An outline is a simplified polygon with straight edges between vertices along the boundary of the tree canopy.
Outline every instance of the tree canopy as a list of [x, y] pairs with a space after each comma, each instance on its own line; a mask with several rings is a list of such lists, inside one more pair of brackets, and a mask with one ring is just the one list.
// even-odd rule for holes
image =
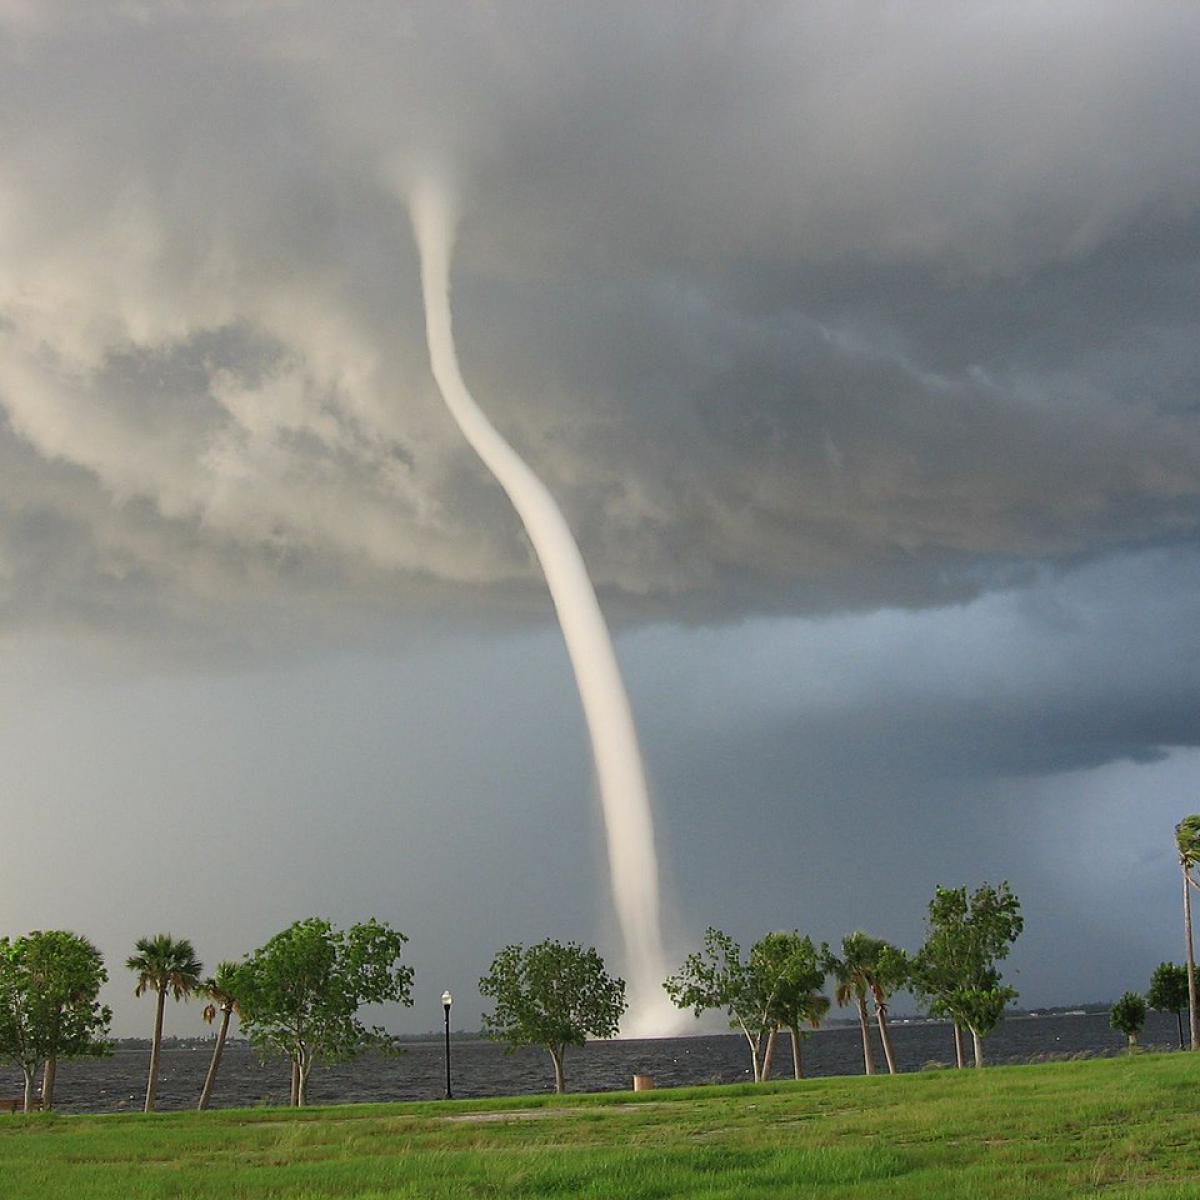
[[763, 936], [750, 949], [750, 969], [767, 1003], [768, 1017], [782, 1027], [792, 1029], [807, 1025], [815, 1029], [830, 1006], [829, 999], [822, 992], [826, 976], [822, 955], [810, 937], [794, 930], [772, 932]]
[[361, 1005], [394, 1002], [410, 1006], [413, 969], [400, 961], [407, 936], [375, 918], [340, 931], [324, 920], [314, 917], [296, 922], [253, 953], [235, 971], [241, 1027], [257, 1050], [282, 1052], [293, 1064], [292, 1102], [299, 1105], [306, 1102], [308, 1079], [315, 1060], [342, 1061], [372, 1047], [392, 1049], [397, 1040], [380, 1027], [364, 1027], [357, 1015]]
[[556, 1092], [566, 1088], [563, 1061], [567, 1046], [583, 1046], [588, 1037], [608, 1038], [616, 1035], [626, 1005], [624, 980], [608, 975], [603, 959], [595, 949], [549, 939], [528, 948], [520, 944], [509, 945], [497, 952], [487, 974], [479, 982], [479, 994], [495, 1003], [494, 1012], [483, 1016], [484, 1032], [491, 1038], [507, 1042], [510, 1046], [545, 1045], [554, 1063]]
[[1192, 814], [1182, 819], [1176, 826], [1176, 843], [1181, 862], [1189, 869], [1200, 865], [1200, 814]]
[[1147, 995], [1147, 1000], [1150, 1007], [1158, 1011], [1178, 1013], [1188, 1005], [1188, 994], [1187, 969], [1184, 965], [1169, 962], [1162, 962], [1154, 969]]
[[137, 976], [135, 996], [151, 991], [162, 995], [171, 994], [176, 1001], [185, 998], [199, 987], [203, 968], [190, 941], [185, 938], [176, 939], [166, 932], [138, 939], [135, 945], [136, 953], [127, 960], [126, 967]]

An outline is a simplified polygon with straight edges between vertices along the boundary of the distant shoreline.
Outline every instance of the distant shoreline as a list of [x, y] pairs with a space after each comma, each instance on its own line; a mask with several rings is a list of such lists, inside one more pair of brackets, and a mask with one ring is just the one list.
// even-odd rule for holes
[[[1112, 1003], [1095, 1002], [1086, 1004], [1009, 1010], [1004, 1016], [1005, 1021], [1030, 1019], [1101, 1015], [1109, 1012]], [[164, 1037], [162, 1044], [164, 1049], [181, 1050], [211, 1048], [215, 1034], [187, 1037]], [[726, 1030], [698, 1030], [694, 1032], [611, 1039], [630, 1042], [670, 1040], [711, 1037]], [[950, 1025], [948, 1019], [917, 1014], [895, 1014], [890, 1018], [893, 1025]], [[444, 1031], [431, 1031], [426, 1033], [397, 1035], [400, 1045], [422, 1045], [439, 1042], [445, 1037]], [[115, 1051], [149, 1051], [151, 1042], [148, 1038], [126, 1037], [110, 1039]], [[474, 1041], [485, 1042], [493, 1040], [481, 1031], [453, 1030], [450, 1037], [456, 1042]], [[823, 1022], [822, 1029], [839, 1029], [858, 1025], [856, 1018], [833, 1018]], [[228, 1045], [249, 1045], [247, 1039], [230, 1035]]]

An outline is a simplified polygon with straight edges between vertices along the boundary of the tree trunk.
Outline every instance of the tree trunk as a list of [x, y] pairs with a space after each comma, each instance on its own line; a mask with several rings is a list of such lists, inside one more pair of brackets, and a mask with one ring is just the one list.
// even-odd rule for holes
[[564, 1049], [557, 1047], [548, 1047], [552, 1059], [554, 1068], [556, 1093], [561, 1094], [565, 1093], [565, 1079], [563, 1061]]
[[43, 1078], [42, 1091], [42, 1106], [44, 1111], [52, 1111], [55, 1086], [57, 1061], [56, 1057], [51, 1056], [46, 1061]]
[[802, 1043], [800, 1032], [796, 1026], [790, 1026], [789, 1030], [791, 1039], [794, 1071], [794, 1077], [797, 1081], [803, 1078], [802, 1052], [801, 1047]]
[[297, 1106], [302, 1107], [307, 1104], [308, 1090], [308, 1083], [312, 1065], [312, 1058], [311, 1053], [306, 1052], [300, 1063], [298, 1083]]
[[962, 1070], [965, 1066], [965, 1061], [962, 1031], [961, 1027], [957, 1021], [953, 1021], [953, 1031], [956, 1061], [956, 1067]]
[[1195, 972], [1195, 960], [1193, 938], [1190, 887], [1190, 882], [1186, 866], [1183, 866], [1184, 911], [1188, 994], [1190, 1046], [1192, 1050], [1200, 1050], [1200, 1016], [1197, 1009], [1197, 1002]]
[[1181, 1015], [1180, 1011], [1177, 1009], [1175, 1014], [1177, 1018], [1178, 1033], [1180, 1049], [1184, 1049], [1184, 1039]]
[[877, 994], [875, 997], [876, 1017], [889, 1074], [893, 1075], [897, 1074], [890, 1032], [887, 1021], [886, 1005]]
[[208, 1108], [224, 1049], [228, 1028], [232, 1013], [232, 1008], [222, 1008], [222, 1016], [213, 1053], [198, 1104], [198, 1109], [203, 1110]]
[[163, 1023], [166, 996], [165, 987], [157, 991], [156, 1014], [150, 1061], [149, 1075], [144, 1109], [145, 1113], [154, 1111], [156, 1098]]
[[982, 1068], [984, 1064], [983, 1043], [982, 1038], [976, 1030], [972, 1027], [971, 1031], [973, 1040], [974, 1060], [974, 1066], [977, 1068]]
[[875, 1066], [870, 1038], [870, 1027], [865, 996], [856, 997], [862, 1042], [865, 1075], [875, 1075]]
[[1131, 1053], [1136, 1049], [1138, 1042], [1138, 1031], [1132, 1031], [1127, 1034], [1128, 1040], [1128, 1048]]
[[24, 1086], [24, 1112], [28, 1114], [33, 1111], [34, 1099], [34, 1068], [23, 1066]]
[[294, 1107], [299, 1105], [300, 1079], [300, 1071], [299, 1058], [293, 1057], [291, 1064], [291, 1079], [289, 1100], [289, 1104]]
[[749, 1030], [745, 1025], [741, 1024], [742, 1030], [748, 1044], [752, 1061], [752, 1069], [754, 1082], [760, 1082], [762, 1078], [760, 1058], [760, 1043], [758, 1038], [752, 1036]]
[[769, 1079], [772, 1068], [778, 1029], [773, 1027], [768, 1034], [764, 1055], [760, 1081], [764, 1082]]

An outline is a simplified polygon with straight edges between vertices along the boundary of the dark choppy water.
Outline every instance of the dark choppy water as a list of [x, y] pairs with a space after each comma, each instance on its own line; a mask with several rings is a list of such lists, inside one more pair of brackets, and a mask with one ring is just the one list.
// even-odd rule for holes
[[[741, 1035], [599, 1042], [567, 1050], [566, 1083], [572, 1092], [629, 1089], [633, 1073], [649, 1073], [660, 1087], [749, 1080], [749, 1057]], [[435, 1099], [444, 1095], [444, 1052], [441, 1042], [419, 1042], [397, 1057], [370, 1055], [348, 1064], [314, 1069], [310, 1082], [310, 1103]], [[1125, 1038], [1109, 1029], [1107, 1014], [1013, 1019], [1004, 1023], [986, 1042], [989, 1063], [1022, 1062], [1038, 1058], [1121, 1052]], [[452, 1046], [454, 1095], [465, 1098], [551, 1091], [554, 1079], [548, 1054], [536, 1047], [507, 1054], [502, 1046], [483, 1041], [459, 1041]], [[143, 1101], [149, 1051], [118, 1050], [111, 1058], [60, 1063], [55, 1103], [64, 1112], [138, 1110]], [[261, 1063], [243, 1043], [227, 1047], [214, 1099], [214, 1107], [288, 1102], [289, 1070], [286, 1061]], [[170, 1049], [163, 1051], [158, 1104], [163, 1110], [194, 1107], [210, 1060], [206, 1049]], [[803, 1045], [806, 1075], [860, 1074], [862, 1066], [858, 1028], [838, 1027], [813, 1033]], [[895, 1024], [894, 1043], [900, 1069], [913, 1072], [932, 1062], [953, 1064], [953, 1039], [948, 1025]], [[1178, 1045], [1175, 1017], [1151, 1012], [1142, 1043], [1163, 1049]], [[792, 1070], [789, 1038], [781, 1035], [772, 1077], [789, 1078]], [[0, 1066], [0, 1097], [21, 1094], [21, 1076]], [[877, 1045], [877, 1062], [882, 1070], [885, 1062]]]

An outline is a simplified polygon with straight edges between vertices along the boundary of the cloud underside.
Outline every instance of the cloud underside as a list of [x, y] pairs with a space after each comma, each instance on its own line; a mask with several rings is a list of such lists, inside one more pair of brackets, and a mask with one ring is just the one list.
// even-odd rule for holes
[[404, 189], [419, 171], [446, 175], [462, 196], [454, 307], [463, 365], [475, 395], [559, 497], [614, 613], [705, 618], [948, 602], [969, 596], [1025, 566], [1194, 541], [1200, 512], [1200, 355], [1195, 302], [1200, 275], [1200, 125], [1200, 83], [1192, 67], [1200, 17], [1181, 6], [1091, 6], [932, 7], [913, 17], [871, 7], [712, 9], [703, 17], [638, 6], [555, 11], [517, 6], [338, 13], [320, 5], [0, 9], [0, 128], [0, 618], [6, 625], [221, 631], [256, 613], [429, 609], [545, 612], [540, 576], [513, 513], [443, 414], [428, 375]]

